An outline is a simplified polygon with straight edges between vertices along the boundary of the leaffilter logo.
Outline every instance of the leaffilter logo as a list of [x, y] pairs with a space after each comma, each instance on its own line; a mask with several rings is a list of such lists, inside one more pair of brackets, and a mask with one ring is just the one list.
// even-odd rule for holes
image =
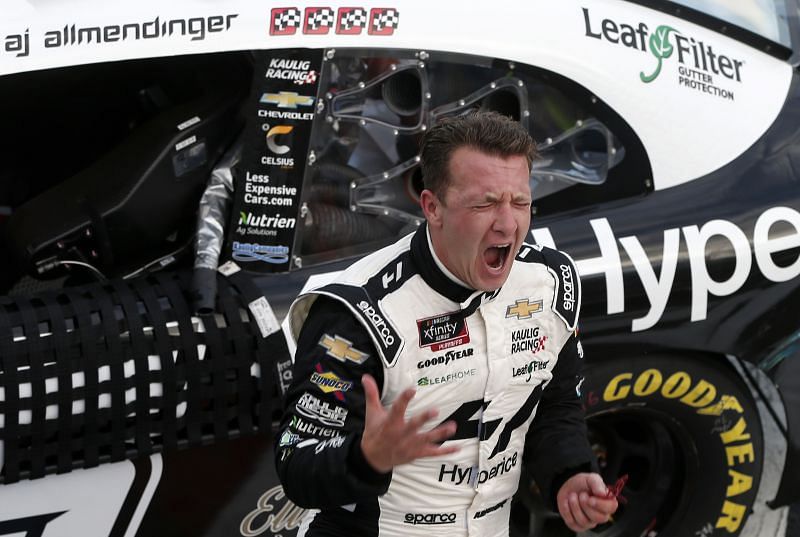
[[678, 32], [673, 28], [666, 25], [660, 25], [649, 38], [649, 49], [658, 62], [655, 71], [649, 75], [645, 75], [644, 72], [640, 72], [640, 78], [643, 82], [647, 83], [651, 82], [657, 78], [661, 70], [663, 60], [669, 58], [672, 54], [674, 49], [673, 45], [669, 42], [669, 36], [670, 32]]

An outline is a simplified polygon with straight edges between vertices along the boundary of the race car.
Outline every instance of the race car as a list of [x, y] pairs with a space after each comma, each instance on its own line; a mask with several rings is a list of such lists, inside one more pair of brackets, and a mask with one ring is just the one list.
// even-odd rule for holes
[[[96, 0], [64, 3], [9, 1], [0, 22], [0, 86], [5, 130], [0, 177], [0, 383], [0, 536], [295, 535], [305, 512], [284, 497], [272, 461], [281, 397], [292, 377], [292, 352], [281, 325], [291, 301], [302, 291], [324, 284], [355, 260], [412, 232], [422, 223], [418, 139], [436, 122], [480, 108], [509, 115], [529, 129], [541, 154], [532, 171], [533, 215], [529, 242], [565, 250], [575, 260], [582, 286], [579, 330], [588, 371], [581, 388], [592, 444], [606, 483], [628, 475], [619, 492], [627, 499], [612, 521], [588, 533], [606, 536], [755, 535], [754, 512], [800, 501], [800, 324], [795, 305], [800, 295], [800, 91], [798, 85], [799, 5], [796, 0], [676, 1], [495, 2], [473, 9], [451, 3], [331, 4], [185, 0], [168, 5], [150, 0], [112, 8]], [[511, 507], [512, 536], [570, 534], [526, 472]], [[531, 315], [538, 305], [532, 300], [514, 303], [513, 315]], [[777, 480], [767, 479], [768, 466], [778, 466]]]

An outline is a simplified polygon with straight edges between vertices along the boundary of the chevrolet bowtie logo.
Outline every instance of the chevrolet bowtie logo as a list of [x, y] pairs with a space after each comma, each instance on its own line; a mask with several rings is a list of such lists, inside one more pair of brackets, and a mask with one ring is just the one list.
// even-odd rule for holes
[[299, 106], [312, 106], [314, 99], [313, 97], [303, 96], [295, 92], [282, 92], [276, 93], [263, 93], [260, 100], [261, 103], [270, 104], [277, 104], [278, 108], [284, 108], [295, 109]]
[[320, 339], [319, 344], [326, 349], [326, 354], [342, 362], [349, 360], [361, 365], [369, 356], [369, 355], [354, 348], [351, 342], [337, 335], [332, 337], [327, 334], [323, 334], [322, 338]]
[[526, 298], [527, 299], [517, 299], [514, 305], [507, 306], [506, 317], [507, 318], [515, 317], [519, 319], [528, 319], [532, 317], [532, 314], [542, 311], [543, 307], [543, 300], [540, 300], [533, 302]]

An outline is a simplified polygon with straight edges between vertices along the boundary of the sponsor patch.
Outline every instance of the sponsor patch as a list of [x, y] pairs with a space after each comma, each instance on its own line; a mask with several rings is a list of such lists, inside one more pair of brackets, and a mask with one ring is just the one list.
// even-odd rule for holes
[[444, 355], [436, 356], [432, 358], [419, 361], [417, 365], [418, 369], [422, 369], [433, 366], [440, 365], [446, 365], [460, 359], [473, 356], [474, 352], [473, 348], [469, 347], [461, 350], [453, 350], [447, 351]]
[[325, 437], [330, 438], [338, 435], [340, 431], [304, 421], [301, 417], [293, 416], [290, 423], [289, 427], [296, 432], [305, 436], [318, 437]]
[[511, 334], [511, 354], [529, 351], [534, 354], [545, 350], [545, 344], [548, 339], [546, 335], [540, 335], [540, 328], [537, 326], [513, 331]]
[[512, 378], [526, 376], [525, 382], [530, 382], [533, 372], [546, 370], [549, 363], [549, 361], [534, 360], [523, 366], [512, 369]]
[[353, 387], [353, 382], [338, 377], [335, 373], [328, 371], [322, 371], [318, 365], [319, 370], [311, 375], [310, 381], [315, 384], [325, 393], [333, 393], [336, 398], [342, 401], [344, 400], [343, 392], [349, 391]]
[[279, 446], [282, 447], [292, 446], [296, 444], [300, 441], [300, 436], [287, 430], [281, 435], [279, 442]]
[[502, 500], [502, 501], [495, 505], [480, 511], [476, 512], [473, 518], [476, 519], [482, 518], [487, 515], [502, 508], [506, 504], [508, 500]]
[[324, 333], [319, 342], [319, 345], [326, 349], [326, 355], [332, 357], [341, 362], [346, 363], [348, 360], [360, 365], [368, 359], [369, 355], [353, 347], [352, 342], [337, 335], [331, 336]]
[[468, 326], [466, 320], [463, 316], [462, 312], [458, 311], [427, 318], [417, 320], [419, 339], [419, 345], [421, 348], [430, 347], [434, 352], [466, 344], [470, 342]]
[[471, 368], [442, 375], [434, 376], [425, 376], [418, 379], [417, 384], [420, 387], [434, 386], [448, 384], [462, 380], [468, 377], [475, 376], [477, 372], [476, 368]]
[[308, 418], [316, 420], [325, 425], [332, 427], [343, 427], [348, 414], [348, 410], [321, 400], [309, 393], [305, 393], [296, 404], [295, 408], [298, 413]]
[[528, 298], [517, 299], [513, 305], [507, 306], [505, 318], [530, 319], [534, 313], [540, 313], [543, 309], [543, 299], [532, 301]]
[[421, 525], [432, 525], [455, 524], [457, 517], [456, 513], [406, 513], [404, 517], [404, 524]]

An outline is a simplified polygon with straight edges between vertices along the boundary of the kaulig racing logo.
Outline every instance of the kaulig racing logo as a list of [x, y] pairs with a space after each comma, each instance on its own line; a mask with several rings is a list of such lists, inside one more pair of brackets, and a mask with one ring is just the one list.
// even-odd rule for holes
[[640, 71], [639, 78], [643, 83], [650, 83], [658, 78], [666, 61], [672, 58], [677, 58], [678, 65], [678, 83], [683, 86], [727, 100], [734, 100], [734, 93], [717, 85], [719, 79], [741, 83], [743, 61], [717, 52], [712, 45], [690, 36], [668, 25], [660, 25], [651, 32], [647, 24], [643, 22], [635, 24], [605, 18], [599, 21], [593, 19], [588, 8], [582, 8], [585, 26], [585, 36], [653, 55], [655, 65], [647, 71]]

